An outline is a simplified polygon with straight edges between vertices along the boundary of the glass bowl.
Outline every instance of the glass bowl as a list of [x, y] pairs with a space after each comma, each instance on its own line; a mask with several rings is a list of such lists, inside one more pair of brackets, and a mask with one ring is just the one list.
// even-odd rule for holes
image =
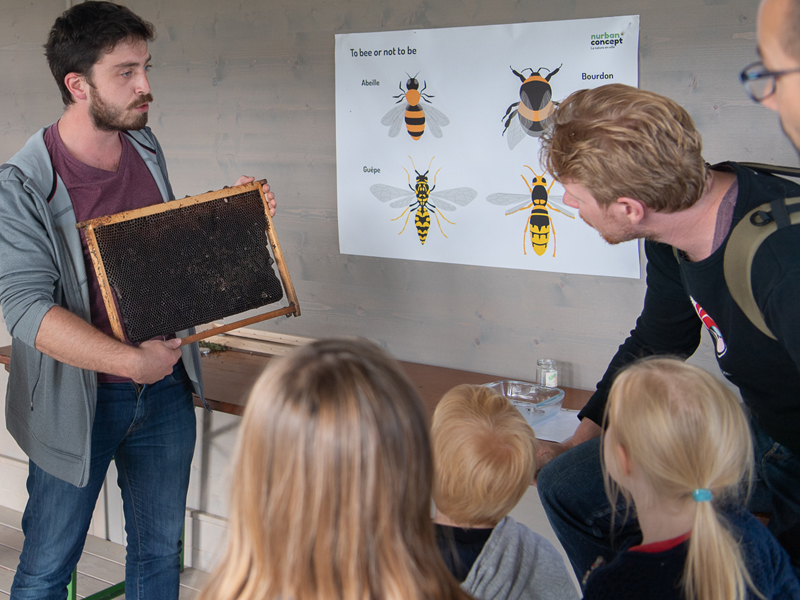
[[533, 383], [513, 380], [500, 380], [485, 385], [506, 397], [524, 417], [531, 427], [539, 424], [557, 415], [562, 406], [565, 394], [563, 390], [553, 387], [548, 387]]

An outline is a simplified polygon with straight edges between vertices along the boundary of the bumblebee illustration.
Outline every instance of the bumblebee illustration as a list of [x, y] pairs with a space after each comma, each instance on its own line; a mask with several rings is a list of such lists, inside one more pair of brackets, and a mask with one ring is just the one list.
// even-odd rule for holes
[[[443, 135], [442, 127], [449, 124], [449, 119], [440, 111], [432, 106], [430, 99], [435, 97], [424, 92], [427, 86], [426, 81], [420, 91], [417, 78], [409, 76], [405, 91], [402, 82], [398, 85], [401, 93], [392, 97], [397, 99], [398, 105], [389, 111], [381, 121], [382, 125], [389, 126], [389, 137], [396, 137], [400, 131], [404, 116], [407, 130], [412, 139], [419, 140], [425, 131], [426, 121], [433, 136], [440, 139]], [[423, 109], [422, 100], [427, 103]]]
[[[428, 173], [435, 157], [431, 159], [428, 170], [422, 175], [416, 169], [413, 160], [409, 155], [416, 174], [416, 184], [412, 186], [409, 172], [404, 168], [408, 177], [408, 187], [411, 191], [382, 184], [376, 184], [370, 187], [370, 191], [379, 201], [384, 202], [396, 200], [390, 204], [390, 208], [399, 208], [405, 206], [405, 210], [397, 217], [390, 220], [395, 221], [407, 214], [403, 228], [398, 235], [404, 232], [412, 211], [416, 208], [415, 223], [420, 242], [424, 245], [426, 240], [431, 223], [431, 212], [435, 217], [440, 230], [445, 238], [447, 237], [442, 228], [439, 220], [439, 216], [450, 224], [456, 225], [445, 217], [440, 211], [456, 211], [456, 205], [464, 207], [476, 198], [477, 192], [471, 188], [463, 187], [440, 191], [436, 191], [436, 177], [441, 170], [437, 171], [434, 177], [434, 185], [429, 187]], [[434, 198], [437, 204], [431, 203]], [[411, 198], [415, 199], [409, 204]]]
[[531, 71], [531, 75], [527, 78], [519, 72], [510, 67], [512, 71], [522, 82], [519, 93], [521, 100], [510, 105], [501, 120], [505, 121], [504, 135], [508, 131], [507, 139], [509, 148], [513, 149], [524, 137], [525, 133], [534, 137], [539, 137], [550, 125], [555, 106], [552, 100], [552, 89], [550, 83], [551, 78], [559, 72], [563, 64], [551, 72], [545, 77], [540, 74], [541, 70], [547, 67], [541, 67], [535, 73], [532, 68], [522, 69]]
[[487, 197], [487, 201], [492, 204], [504, 206], [522, 201], [522, 203], [507, 210], [505, 214], [510, 215], [528, 208], [532, 208], [529, 219], [525, 229], [523, 240], [523, 250], [527, 256], [526, 239], [529, 232], [532, 247], [535, 253], [540, 256], [544, 254], [548, 246], [551, 230], [553, 241], [553, 257], [556, 253], [556, 233], [548, 208], [574, 219], [574, 215], [555, 199], [562, 196], [549, 196], [553, 183], [548, 188], [545, 177], [537, 175], [529, 165], [523, 165], [533, 173], [534, 177], [530, 185], [522, 174], [521, 177], [530, 191], [530, 195], [501, 193], [492, 194]]

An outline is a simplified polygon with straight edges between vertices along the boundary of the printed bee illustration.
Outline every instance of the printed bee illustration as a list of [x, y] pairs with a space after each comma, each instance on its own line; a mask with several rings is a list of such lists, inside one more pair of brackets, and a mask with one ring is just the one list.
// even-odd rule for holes
[[574, 215], [555, 199], [562, 196], [549, 196], [553, 183], [548, 188], [544, 174], [540, 177], [529, 165], [523, 165], [533, 173], [534, 177], [530, 185], [522, 174], [521, 177], [530, 191], [530, 195], [501, 193], [492, 194], [487, 197], [487, 201], [492, 204], [504, 206], [522, 201], [522, 203], [507, 210], [505, 214], [510, 215], [528, 208], [532, 208], [523, 238], [523, 250], [527, 256], [526, 239], [529, 232], [532, 247], [535, 253], [540, 256], [544, 254], [547, 248], [551, 231], [553, 240], [553, 257], [556, 253], [556, 233], [548, 208], [574, 219]]
[[[419, 140], [423, 134], [427, 123], [432, 135], [437, 138], [441, 138], [443, 134], [442, 127], [449, 124], [449, 119], [440, 111], [431, 105], [431, 99], [435, 97], [425, 93], [427, 86], [426, 81], [420, 91], [417, 78], [409, 76], [405, 91], [400, 81], [399, 88], [401, 93], [392, 97], [397, 99], [397, 106], [390, 110], [381, 121], [382, 125], [389, 126], [389, 137], [395, 137], [399, 134], [404, 118], [408, 134], [415, 140]], [[423, 108], [422, 100], [427, 103]]]
[[[399, 208], [405, 206], [405, 210], [397, 217], [390, 220], [395, 221], [407, 214], [403, 228], [398, 235], [404, 232], [412, 211], [416, 208], [415, 223], [420, 242], [424, 245], [426, 240], [431, 223], [431, 213], [435, 217], [441, 233], [447, 238], [441, 226], [439, 217], [451, 224], [456, 225], [444, 216], [441, 211], [456, 211], [456, 205], [464, 207], [476, 198], [477, 192], [471, 188], [463, 187], [446, 190], [436, 191], [436, 178], [441, 169], [437, 171], [434, 177], [434, 185], [429, 187], [428, 173], [435, 157], [431, 159], [428, 170], [424, 174], [420, 174], [416, 169], [413, 160], [409, 155], [416, 174], [416, 181], [413, 187], [411, 183], [410, 173], [404, 168], [408, 176], [408, 187], [411, 191], [382, 184], [377, 184], [370, 187], [370, 191], [379, 201], [384, 202], [396, 200], [390, 204], [390, 208]], [[435, 199], [436, 205], [431, 201]], [[413, 202], [409, 202], [413, 197]]]
[[525, 132], [528, 136], [539, 137], [550, 125], [555, 107], [552, 101], [552, 89], [550, 83], [551, 78], [559, 72], [563, 64], [553, 71], [548, 70], [549, 74], [545, 77], [539, 73], [547, 67], [541, 67], [535, 72], [530, 68], [522, 69], [531, 71], [531, 75], [527, 77], [510, 67], [512, 71], [522, 82], [519, 93], [521, 100], [510, 105], [501, 120], [505, 121], [504, 135], [508, 131], [507, 139], [509, 148], [513, 149], [524, 137]]

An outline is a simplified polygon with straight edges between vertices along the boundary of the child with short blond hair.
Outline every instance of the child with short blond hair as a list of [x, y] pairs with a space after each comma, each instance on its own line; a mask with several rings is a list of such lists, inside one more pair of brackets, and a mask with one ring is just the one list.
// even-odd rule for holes
[[527, 490], [534, 478], [537, 443], [533, 430], [505, 397], [485, 386], [461, 385], [447, 392], [435, 410], [431, 432], [435, 474], [433, 498], [436, 506], [435, 520], [439, 546], [446, 563], [466, 591], [480, 600], [571, 600], [579, 598], [562, 558], [548, 541], [508, 516]]

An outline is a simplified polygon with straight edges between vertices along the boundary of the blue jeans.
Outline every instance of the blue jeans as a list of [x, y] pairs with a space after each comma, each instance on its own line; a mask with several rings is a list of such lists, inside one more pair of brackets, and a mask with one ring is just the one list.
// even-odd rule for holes
[[[607, 564], [613, 559], [621, 545], [634, 536], [641, 537], [633, 508], [626, 517], [626, 505], [622, 496], [612, 509], [605, 492], [600, 460], [600, 437], [582, 444], [555, 458], [541, 470], [537, 482], [539, 495], [550, 523], [569, 557], [579, 582], [597, 559], [602, 556]], [[769, 528], [789, 554], [796, 574], [800, 577], [800, 457], [767, 436], [753, 420], [751, 421], [755, 451], [756, 473], [753, 491], [748, 508], [756, 512], [772, 512]], [[614, 530], [611, 536], [612, 514], [614, 518]]]
[[11, 591], [12, 599], [63, 600], [70, 577], [80, 557], [95, 505], [112, 457], [115, 461], [122, 495], [127, 543], [126, 568], [126, 598], [157, 600], [178, 598], [181, 539], [192, 456], [194, 449], [196, 432], [191, 383], [180, 360], [171, 374], [155, 384], [139, 386], [132, 383], [101, 384], [98, 388], [97, 406], [92, 431], [92, 449], [90, 478], [86, 487], [80, 488], [52, 476], [30, 461], [27, 485], [29, 496], [22, 523], [25, 540]]

